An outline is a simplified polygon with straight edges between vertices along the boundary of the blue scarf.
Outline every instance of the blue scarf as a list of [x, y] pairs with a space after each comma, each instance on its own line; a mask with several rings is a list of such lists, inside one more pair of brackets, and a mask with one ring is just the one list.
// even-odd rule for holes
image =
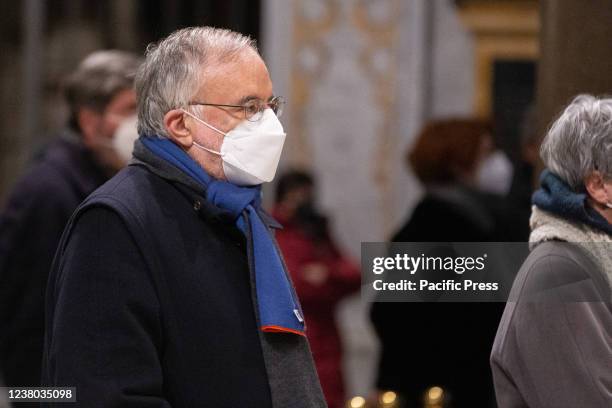
[[270, 232], [261, 219], [257, 210], [261, 208], [261, 187], [240, 187], [228, 182], [214, 179], [203, 170], [196, 162], [174, 143], [169, 140], [155, 137], [140, 137], [142, 142], [151, 152], [175, 166], [204, 187], [207, 201], [217, 207], [230, 212], [236, 220], [236, 225], [243, 233], [252, 249], [252, 253], [257, 299], [261, 329], [266, 332], [286, 332], [303, 335], [305, 330], [302, 312], [288, 277], [278, 249]]
[[532, 203], [541, 209], [547, 211], [565, 219], [585, 224], [612, 235], [612, 225], [599, 213], [588, 204], [586, 193], [578, 193], [574, 191], [561, 179], [556, 175], [548, 170], [544, 170], [540, 177], [541, 187], [533, 194]]

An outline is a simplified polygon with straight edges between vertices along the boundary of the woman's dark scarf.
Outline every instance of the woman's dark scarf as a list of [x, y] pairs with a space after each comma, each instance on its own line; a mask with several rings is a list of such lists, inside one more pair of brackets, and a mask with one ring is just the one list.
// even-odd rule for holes
[[561, 218], [580, 223], [582, 223], [612, 235], [612, 225], [599, 213], [589, 205], [586, 193], [578, 193], [574, 191], [560, 178], [549, 170], [544, 170], [540, 177], [541, 187], [533, 194], [532, 203], [539, 208], [556, 215]]

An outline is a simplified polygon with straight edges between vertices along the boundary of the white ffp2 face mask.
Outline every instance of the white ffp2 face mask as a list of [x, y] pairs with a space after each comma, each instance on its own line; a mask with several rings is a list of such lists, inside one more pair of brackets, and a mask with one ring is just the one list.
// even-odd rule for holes
[[131, 159], [135, 140], [139, 137], [137, 129], [137, 115], [133, 115], [121, 121], [115, 132], [112, 141], [112, 146], [121, 159], [126, 163]]
[[201, 123], [224, 136], [220, 152], [207, 148], [194, 141], [195, 146], [212, 153], [221, 156], [225, 175], [228, 181], [234, 184], [244, 186], [250, 186], [272, 181], [276, 172], [286, 135], [281, 124], [272, 109], [268, 108], [264, 111], [261, 119], [255, 123], [245, 120], [241, 122], [233, 129], [226, 133], [222, 132], [186, 110], [182, 110]]

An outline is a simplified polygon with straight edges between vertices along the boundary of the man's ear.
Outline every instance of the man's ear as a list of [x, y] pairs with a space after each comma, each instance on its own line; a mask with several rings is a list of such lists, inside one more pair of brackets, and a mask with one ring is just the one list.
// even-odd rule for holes
[[192, 134], [190, 129], [186, 124], [184, 112], [178, 109], [174, 109], [167, 112], [164, 116], [164, 124], [167, 130], [169, 138], [179, 145], [181, 147], [185, 149], [192, 147], [193, 141]]
[[605, 190], [604, 185], [604, 180], [600, 172], [596, 170], [589, 175], [585, 178], [584, 183], [586, 189], [590, 197], [596, 202], [602, 205], [606, 205], [608, 202], [608, 197]]
[[83, 141], [87, 147], [88, 146], [93, 143], [95, 143], [95, 139], [98, 132], [97, 131], [100, 125], [101, 118], [101, 114], [90, 108], [83, 107], [78, 110], [77, 115], [77, 119], [78, 125], [82, 135]]

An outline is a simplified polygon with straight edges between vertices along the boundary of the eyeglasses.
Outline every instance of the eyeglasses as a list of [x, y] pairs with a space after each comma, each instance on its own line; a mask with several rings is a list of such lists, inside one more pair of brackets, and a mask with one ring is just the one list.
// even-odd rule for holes
[[267, 102], [258, 99], [254, 99], [249, 101], [243, 105], [218, 104], [199, 102], [198, 101], [190, 102], [189, 105], [215, 106], [216, 107], [242, 109], [246, 119], [252, 122], [257, 122], [262, 118], [264, 110], [268, 108], [272, 109], [277, 117], [281, 117], [283, 112], [284, 106], [286, 102], [284, 98], [280, 96], [276, 96]]

